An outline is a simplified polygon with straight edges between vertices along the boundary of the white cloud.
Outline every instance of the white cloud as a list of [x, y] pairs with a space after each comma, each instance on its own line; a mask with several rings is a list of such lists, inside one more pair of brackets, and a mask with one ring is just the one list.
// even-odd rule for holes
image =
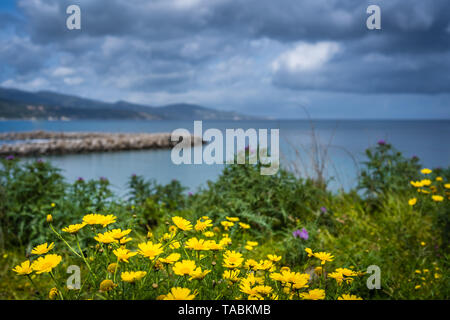
[[187, 9], [192, 8], [197, 6], [203, 2], [203, 0], [175, 0], [173, 3], [174, 7], [176, 8], [183, 9]]
[[302, 42], [294, 48], [283, 53], [272, 63], [272, 70], [276, 72], [278, 71], [297, 72], [317, 70], [324, 66], [335, 54], [339, 52], [341, 48], [339, 44], [335, 42], [319, 42], [315, 44], [310, 44]]
[[84, 82], [84, 79], [80, 77], [67, 77], [63, 79], [64, 83], [66, 83], [68, 85], [78, 85]]
[[125, 49], [126, 47], [130, 45], [130, 41], [126, 41], [126, 39], [116, 37], [106, 36], [101, 46], [102, 52], [105, 56], [109, 56], [120, 51]]
[[58, 4], [56, 3], [49, 3], [48, 1], [36, 0], [22, 0], [18, 2], [18, 6], [22, 8], [27, 9], [31, 11], [35, 10], [41, 13], [42, 14], [57, 14], [58, 12]]
[[74, 70], [70, 68], [64, 67], [57, 67], [57, 68], [53, 70], [52, 75], [56, 77], [64, 77], [70, 75], [74, 73]]
[[3, 81], [0, 85], [4, 87], [20, 89], [21, 90], [28, 90], [33, 91], [37, 90], [48, 89], [49, 83], [46, 79], [39, 77], [29, 81], [18, 80], [14, 79], [10, 79]]

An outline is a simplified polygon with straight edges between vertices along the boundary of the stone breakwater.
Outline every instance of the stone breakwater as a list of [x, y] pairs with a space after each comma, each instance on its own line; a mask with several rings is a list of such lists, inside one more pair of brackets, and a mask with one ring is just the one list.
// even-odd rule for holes
[[[171, 133], [95, 133], [67, 132], [30, 131], [32, 132], [13, 132], [0, 134], [0, 140], [7, 141], [19, 140], [21, 142], [12, 144], [6, 143], [0, 145], [0, 155], [32, 156], [35, 155], [64, 154], [72, 154], [94, 152], [104, 152], [134, 150], [156, 149], [171, 148], [179, 142], [171, 142]], [[191, 136], [191, 145], [195, 142], [203, 144], [204, 142], [201, 137]], [[39, 140], [38, 142], [32, 140]]]

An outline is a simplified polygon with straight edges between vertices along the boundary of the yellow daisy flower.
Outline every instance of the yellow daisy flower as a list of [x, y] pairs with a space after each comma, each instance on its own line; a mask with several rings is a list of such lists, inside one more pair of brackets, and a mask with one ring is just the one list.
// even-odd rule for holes
[[142, 243], [138, 244], [138, 248], [140, 249], [138, 252], [139, 254], [152, 260], [163, 252], [162, 245], [158, 243], [159, 244], [155, 244], [151, 241], [149, 241]]
[[163, 263], [170, 264], [172, 264], [179, 260], [181, 256], [179, 253], [171, 253], [170, 255], [165, 258], [159, 258], [159, 261]]
[[250, 229], [250, 225], [242, 222], [239, 222], [239, 226], [243, 229]]
[[50, 250], [54, 248], [54, 244], [53, 242], [49, 245], [46, 243], [39, 245], [33, 248], [33, 249], [31, 252], [32, 254], [41, 255], [48, 253]]
[[129, 234], [132, 230], [131, 229], [123, 230], [123, 231], [120, 229], [114, 229], [108, 232], [108, 234], [113, 238], [117, 240], [118, 240], [124, 237]]
[[167, 300], [193, 300], [195, 297], [197, 293], [193, 292], [191, 295], [191, 290], [187, 288], [177, 287], [175, 287], [171, 289], [171, 291], [162, 299]]
[[314, 255], [313, 251], [309, 248], [305, 248], [306, 253], [307, 251], [308, 257], [310, 257], [314, 256]]
[[309, 290], [308, 293], [301, 293], [300, 295], [303, 299], [312, 300], [323, 300], [325, 297], [325, 291], [321, 289], [312, 289], [314, 290]]
[[304, 274], [296, 272], [292, 278], [292, 288], [297, 290], [303, 288], [309, 287], [308, 284], [309, 278], [310, 280], [310, 275], [305, 273]]
[[90, 214], [83, 216], [83, 223], [87, 224], [88, 225], [101, 225], [104, 227], [108, 226], [108, 225], [116, 222], [116, 217], [113, 215]]
[[175, 225], [180, 229], [184, 231], [187, 231], [192, 230], [192, 223], [187, 220], [181, 217], [177, 216], [173, 217], [172, 216], [172, 220]]
[[334, 256], [329, 253], [325, 252], [318, 252], [313, 254], [315, 255], [314, 256], [322, 261], [321, 262], [322, 265], [326, 263], [326, 262], [330, 262], [333, 261], [334, 257]]
[[268, 295], [272, 292], [273, 288], [269, 286], [265, 285], [260, 285], [256, 286], [252, 289], [254, 290], [260, 295]]
[[132, 241], [133, 238], [127, 237], [125, 237], [121, 239], [120, 238], [119, 242], [122, 246], [123, 245], [131, 241]]
[[419, 181], [410, 181], [410, 184], [415, 187], [419, 188], [423, 186], [423, 184]]
[[227, 250], [224, 254], [223, 258], [223, 266], [231, 269], [236, 268], [240, 266], [244, 260], [241, 253], [234, 251]]
[[179, 241], [175, 241], [173, 242], [168, 246], [172, 249], [177, 249], [181, 247], [179, 246], [181, 246]]
[[190, 273], [190, 276], [189, 281], [194, 280], [192, 279], [202, 280], [207, 274], [211, 272], [211, 270], [206, 270], [202, 271], [201, 267], [198, 267]]
[[27, 261], [22, 262], [19, 266], [18, 264], [15, 268], [11, 269], [19, 275], [27, 275], [31, 274], [33, 270], [32, 269], [30, 265], [30, 261], [27, 260]]
[[57, 289], [58, 288], [53, 287], [49, 292], [49, 299], [51, 300], [55, 300], [59, 293]]
[[119, 248], [113, 251], [114, 255], [115, 254], [119, 261], [122, 261], [127, 263], [129, 262], [128, 259], [136, 255], [138, 253], [136, 252], [132, 252], [129, 250], [125, 248]]
[[80, 223], [82, 224], [76, 224], [70, 225], [62, 229], [63, 232], [68, 232], [66, 233], [74, 234], [78, 232], [80, 230], [87, 224], [84, 223]]
[[212, 220], [210, 219], [206, 219], [200, 218], [202, 219], [198, 219], [195, 226], [195, 230], [198, 231], [203, 231], [209, 227], [212, 227]]
[[209, 250], [209, 248], [207, 244], [204, 239], [200, 239], [200, 240], [195, 237], [192, 238], [190, 238], [187, 242], [186, 240], [185, 247], [188, 249], [197, 250], [195, 251], [205, 250]]
[[212, 240], [208, 240], [207, 239], [206, 244], [210, 251], [211, 250], [222, 250], [223, 248], [223, 244], [221, 243], [217, 243], [216, 241]]
[[227, 237], [223, 237], [219, 242], [219, 245], [223, 247], [232, 243], [232, 242], [231, 238]]
[[108, 272], [113, 274], [114, 272], [115, 274], [118, 265], [116, 264], [118, 263], [112, 263], [108, 265], [107, 270]]
[[31, 266], [32, 270], [36, 272], [38, 274], [51, 272], [61, 261], [62, 257], [56, 254], [49, 254], [42, 257], [40, 257], [31, 264]]
[[117, 283], [116, 285], [112, 280], [106, 279], [107, 280], [103, 280], [100, 284], [100, 291], [103, 292], [111, 291], [112, 290], [116, 287], [117, 287]]
[[101, 233], [97, 234], [98, 235], [94, 237], [95, 240], [101, 243], [108, 244], [118, 242], [118, 241], [111, 236], [107, 231], [106, 233], [102, 234]]
[[180, 276], [189, 275], [196, 269], [195, 261], [189, 260], [183, 260], [180, 262], [176, 262], [172, 269], [175, 274]]
[[140, 280], [148, 273], [144, 271], [131, 271], [129, 272], [123, 272], [121, 273], [121, 277], [122, 281], [132, 283]]
[[229, 230], [230, 227], [234, 226], [234, 223], [229, 221], [221, 221], [221, 225], [223, 226], [225, 230]]
[[222, 277], [232, 282], [236, 282], [239, 281], [238, 275], [240, 274], [240, 270], [238, 269], [234, 270], [225, 270]]
[[273, 261], [274, 262], [280, 261], [282, 257], [280, 256], [269, 254], [267, 256], [269, 260]]

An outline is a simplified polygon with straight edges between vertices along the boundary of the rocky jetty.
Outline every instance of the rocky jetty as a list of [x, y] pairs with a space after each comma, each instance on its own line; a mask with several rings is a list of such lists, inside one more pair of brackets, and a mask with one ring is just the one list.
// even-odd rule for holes
[[[32, 132], [13, 132], [0, 134], [0, 141], [19, 141], [16, 143], [5, 143], [0, 146], [0, 155], [32, 156], [37, 155], [62, 154], [72, 154], [94, 152], [105, 152], [114, 151], [137, 150], [170, 148], [179, 142], [172, 142], [170, 138], [172, 133], [103, 133], [95, 132], [91, 133], [73, 132], [30, 131]], [[204, 143], [201, 137], [191, 136], [191, 143]]]

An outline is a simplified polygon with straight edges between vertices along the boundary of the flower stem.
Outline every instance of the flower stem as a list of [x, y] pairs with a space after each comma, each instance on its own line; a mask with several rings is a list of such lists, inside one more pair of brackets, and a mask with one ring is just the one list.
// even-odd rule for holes
[[60, 288], [55, 278], [54, 277], [53, 273], [50, 270], [49, 274], [50, 272], [50, 275], [54, 282], [60, 296], [61, 300], [64, 300], [64, 297]]
[[89, 263], [88, 262], [81, 248], [77, 234], [76, 236], [75, 234], [77, 246], [82, 258], [87, 266], [89, 270], [89, 271], [94, 276], [95, 282], [97, 279], [95, 273], [93, 273]]
[[52, 224], [50, 224], [50, 227], [53, 232], [58, 236], [58, 238], [62, 240], [74, 254], [81, 258], [81, 257], [67, 242], [58, 232], [54, 229]]
[[38, 288], [32, 279], [30, 275], [27, 275], [27, 277], [30, 281], [37, 292], [38, 296], [41, 296], [40, 292]]

